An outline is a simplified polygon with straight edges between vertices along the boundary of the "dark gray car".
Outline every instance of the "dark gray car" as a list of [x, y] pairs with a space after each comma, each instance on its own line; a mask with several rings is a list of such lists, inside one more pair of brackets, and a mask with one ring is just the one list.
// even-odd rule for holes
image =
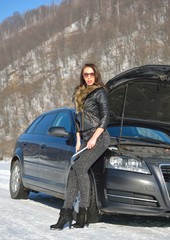
[[[111, 145], [92, 167], [89, 172], [91, 183], [91, 195], [89, 213], [88, 217], [90, 222], [97, 222], [102, 214], [113, 214], [117, 213], [141, 215], [170, 216], [170, 66], [164, 65], [147, 65], [132, 69], [121, 74], [108, 81], [107, 86], [109, 88], [110, 118], [108, 129], [111, 139]], [[36, 119], [18, 139], [14, 151], [11, 163], [10, 192], [12, 198], [27, 198], [31, 190], [42, 192], [64, 199], [67, 184], [67, 180], [71, 162], [71, 157], [74, 153], [75, 149], [75, 130], [74, 126], [75, 110], [73, 109], [63, 108], [65, 109], [57, 109], [43, 114]]]

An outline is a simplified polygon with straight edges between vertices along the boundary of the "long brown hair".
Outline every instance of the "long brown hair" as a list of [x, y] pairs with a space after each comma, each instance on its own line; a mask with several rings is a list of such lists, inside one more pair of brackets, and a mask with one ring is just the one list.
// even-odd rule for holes
[[[84, 100], [88, 94], [96, 89], [101, 87], [105, 89], [106, 92], [107, 90], [107, 89], [102, 81], [101, 75], [99, 70], [95, 64], [90, 63], [86, 63], [83, 67], [80, 74], [80, 84], [76, 87], [74, 91], [72, 100], [74, 101], [76, 107], [76, 111], [79, 112], [83, 111], [83, 106]], [[87, 86], [83, 76], [83, 72], [86, 67], [89, 67], [93, 69], [95, 77], [95, 81], [93, 85], [89, 86]]]

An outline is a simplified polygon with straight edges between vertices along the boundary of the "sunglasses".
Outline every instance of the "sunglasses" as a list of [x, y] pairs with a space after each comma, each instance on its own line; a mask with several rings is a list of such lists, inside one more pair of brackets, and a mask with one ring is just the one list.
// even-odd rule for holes
[[94, 77], [95, 75], [95, 73], [93, 72], [89, 73], [83, 73], [83, 77], [89, 77], [87, 76]]

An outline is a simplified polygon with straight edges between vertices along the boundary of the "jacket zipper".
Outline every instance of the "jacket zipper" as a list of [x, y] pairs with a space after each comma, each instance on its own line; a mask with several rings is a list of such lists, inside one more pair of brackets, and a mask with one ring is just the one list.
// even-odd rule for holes
[[84, 130], [84, 108], [82, 111], [82, 130]]

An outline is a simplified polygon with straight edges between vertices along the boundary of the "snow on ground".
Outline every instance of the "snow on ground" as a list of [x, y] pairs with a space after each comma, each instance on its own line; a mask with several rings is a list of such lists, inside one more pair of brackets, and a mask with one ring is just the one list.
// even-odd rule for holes
[[28, 200], [15, 200], [10, 198], [9, 189], [9, 171], [10, 161], [0, 161], [0, 239], [5, 240], [57, 240], [93, 240], [91, 239], [100, 240], [146, 240], [161, 240], [159, 239], [169, 240], [170, 236], [170, 219], [150, 217], [120, 216], [104, 216], [100, 222], [95, 224], [91, 224], [83, 229], [70, 229], [66, 228], [62, 231], [50, 230], [49, 226], [57, 221], [60, 209], [62, 205], [62, 201], [53, 197], [43, 194], [35, 194], [31, 193]]

